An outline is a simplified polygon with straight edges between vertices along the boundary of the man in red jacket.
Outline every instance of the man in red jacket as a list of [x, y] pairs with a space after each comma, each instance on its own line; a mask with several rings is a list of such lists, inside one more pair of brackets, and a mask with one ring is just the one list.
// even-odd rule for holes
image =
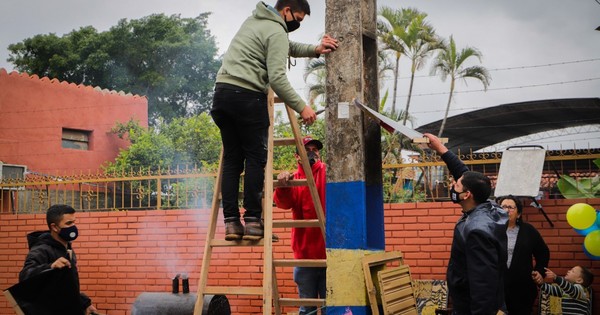
[[[308, 186], [299, 187], [280, 187], [275, 190], [274, 201], [277, 207], [283, 209], [292, 209], [293, 219], [297, 220], [318, 219]], [[325, 243], [320, 228], [315, 227], [307, 228], [292, 228], [292, 247], [295, 259], [326, 259]], [[294, 280], [297, 285], [300, 298], [325, 298], [326, 286], [326, 268], [304, 267], [294, 267]], [[319, 152], [323, 147], [323, 143], [307, 135], [303, 141], [311, 167], [322, 208], [325, 210], [326, 165], [321, 161]], [[305, 179], [306, 175], [301, 165], [299, 156], [296, 152], [295, 156], [298, 163], [298, 170], [292, 174], [285, 171], [278, 174], [278, 181], [285, 185], [291, 179]], [[299, 315], [308, 314], [315, 314], [316, 307], [300, 306]], [[325, 314], [324, 309], [321, 314]]]

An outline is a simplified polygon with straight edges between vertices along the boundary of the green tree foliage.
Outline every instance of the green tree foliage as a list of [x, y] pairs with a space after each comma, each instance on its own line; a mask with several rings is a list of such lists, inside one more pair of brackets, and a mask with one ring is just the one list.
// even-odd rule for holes
[[[294, 155], [296, 151], [295, 146], [279, 146], [274, 147], [273, 166], [274, 170], [282, 170], [295, 171], [297, 168], [297, 163]], [[315, 139], [320, 140], [324, 145], [326, 144], [325, 133], [325, 119], [324, 115], [320, 115], [316, 121], [311, 126], [301, 125], [301, 136], [310, 135]], [[285, 112], [277, 113], [275, 118], [274, 133], [274, 138], [289, 138], [293, 137], [291, 127]], [[325, 147], [320, 152], [321, 159], [324, 163], [326, 160], [326, 151]]]
[[132, 144], [126, 149], [122, 150], [114, 162], [108, 163], [105, 168], [107, 172], [118, 173], [131, 170], [152, 171], [171, 169], [178, 167], [201, 167], [210, 171], [215, 169], [217, 164], [221, 147], [220, 134], [218, 128], [207, 113], [202, 113], [189, 118], [176, 118], [172, 122], [161, 124], [161, 128], [153, 128], [145, 129], [139, 126], [138, 122], [130, 121], [125, 124], [118, 124], [112, 131], [121, 137], [129, 139]]
[[[600, 197], [600, 175], [596, 175], [592, 177], [576, 179], [568, 175], [562, 175], [557, 184], [557, 185], [561, 193], [566, 199], [589, 198], [596, 198]], [[600, 169], [600, 158], [594, 160], [593, 163]]]
[[45, 76], [71, 82], [142, 95], [148, 97], [150, 125], [155, 125], [162, 120], [168, 122], [178, 117], [190, 117], [206, 110], [210, 107], [214, 82], [220, 63], [216, 57], [217, 49], [214, 38], [207, 28], [207, 20], [209, 13], [204, 13], [194, 18], [181, 18], [177, 15], [169, 16], [162, 14], [151, 15], [137, 20], [121, 20], [107, 32], [100, 32], [90, 26], [80, 28], [60, 37], [54, 34], [38, 35], [9, 46], [10, 55], [8, 61], [13, 63], [18, 71]]
[[[128, 148], [121, 150], [115, 161], [106, 164], [105, 171], [112, 173], [127, 172], [131, 170], [144, 172], [188, 167], [200, 167], [204, 171], [209, 172], [216, 171], [218, 165], [220, 151], [222, 146], [219, 129], [208, 113], [203, 113], [189, 118], [177, 118], [169, 123], [160, 123], [161, 127], [142, 128], [136, 121], [130, 121], [124, 124], [117, 124], [112, 131], [120, 137], [130, 140], [131, 144]], [[293, 170], [297, 167], [294, 155], [296, 149], [292, 146], [279, 146], [274, 148], [274, 170]], [[274, 137], [279, 138], [293, 137], [288, 120], [280, 112], [275, 119]], [[325, 143], [325, 121], [321, 117], [312, 126], [302, 126], [301, 135], [311, 135]], [[321, 151], [321, 156], [325, 160], [325, 152]]]

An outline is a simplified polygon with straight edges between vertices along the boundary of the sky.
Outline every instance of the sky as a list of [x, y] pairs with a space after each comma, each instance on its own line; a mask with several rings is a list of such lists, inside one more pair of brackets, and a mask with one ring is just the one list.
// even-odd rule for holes
[[[395, 8], [412, 7], [428, 14], [427, 20], [443, 38], [448, 38], [452, 35], [459, 49], [469, 46], [477, 49], [484, 55], [480, 64], [474, 60], [471, 65], [479, 64], [490, 70], [492, 81], [486, 93], [479, 82], [474, 80], [460, 81], [457, 85], [449, 116], [508, 103], [560, 98], [600, 97], [600, 31], [595, 30], [600, 24], [600, 0], [513, 0], [491, 1], [465, 0], [378, 0], [377, 5]], [[99, 31], [105, 31], [122, 19], [138, 19], [155, 13], [178, 14], [182, 17], [194, 17], [204, 12], [212, 12], [208, 27], [216, 40], [220, 55], [224, 53], [240, 25], [251, 13], [257, 2], [249, 0], [108, 0], [102, 1], [80, 0], [0, 0], [0, 67], [10, 71], [14, 68], [7, 62], [9, 45], [39, 34], [53, 33], [60, 36], [80, 27], [91, 25]], [[443, 118], [449, 92], [449, 81], [444, 82], [438, 77], [430, 76], [430, 62], [417, 74], [409, 113], [415, 117], [414, 128]], [[552, 148], [584, 148], [590, 147], [600, 148], [600, 125], [577, 130], [577, 135], [547, 138], [534, 137], [526, 140], [534, 142], [512, 144], [536, 144]], [[312, 12], [302, 23], [300, 29], [290, 34], [290, 40], [316, 44], [325, 31], [326, 8], [324, 0], [309, 0]], [[408, 91], [409, 66], [405, 59], [400, 66], [400, 80], [398, 85], [397, 108], [404, 108]], [[303, 79], [304, 61], [299, 59], [297, 64], [288, 74], [291, 84], [306, 99], [306, 84]], [[387, 103], [391, 106], [392, 78], [390, 73], [385, 80], [381, 95], [388, 89], [390, 97]], [[273, 6], [276, 0], [265, 0]]]

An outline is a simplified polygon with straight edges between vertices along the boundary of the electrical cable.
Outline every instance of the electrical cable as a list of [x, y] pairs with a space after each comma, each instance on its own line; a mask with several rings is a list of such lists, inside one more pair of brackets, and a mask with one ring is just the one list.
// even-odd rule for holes
[[[453, 94], [461, 94], [481, 92], [492, 91], [508, 90], [538, 87], [550, 86], [566, 84], [577, 83], [583, 82], [590, 81], [600, 80], [600, 76], [596, 78], [590, 78], [577, 80], [557, 82], [541, 84], [536, 84], [520, 86], [508, 87], [493, 88], [473, 90], [455, 91], [454, 90]], [[449, 92], [435, 92], [437, 93], [432, 93], [412, 94], [411, 97], [422, 96], [449, 95]], [[400, 95], [399, 97], [408, 97], [408, 95]]]
[[[534, 65], [524, 66], [519, 66], [502, 68], [488, 69], [489, 72], [502, 71], [525, 69], [539, 68], [557, 66], [571, 64], [600, 61], [600, 58], [594, 58], [590, 59], [586, 59], [570, 61], [560, 62], [545, 64]], [[438, 77], [437, 75], [416, 75], [415, 78]], [[406, 77], [400, 77], [397, 79], [410, 79], [410, 75]], [[386, 78], [386, 80], [393, 80], [393, 78]], [[600, 1], [600, 0], [596, 0], [596, 1]]]

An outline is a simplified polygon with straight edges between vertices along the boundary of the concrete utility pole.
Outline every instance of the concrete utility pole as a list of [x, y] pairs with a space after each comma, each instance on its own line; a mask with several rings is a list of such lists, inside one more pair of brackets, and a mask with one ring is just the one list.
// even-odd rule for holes
[[340, 45], [337, 51], [327, 56], [327, 166], [327, 192], [326, 201], [327, 223], [327, 314], [346, 314], [349, 309], [353, 315], [369, 313], [363, 272], [361, 262], [364, 255], [374, 251], [380, 252], [385, 250], [384, 228], [381, 146], [381, 133], [379, 125], [364, 118], [360, 109], [348, 103], [356, 97], [377, 111], [379, 105], [376, 26], [377, 0], [326, 0], [326, 32], [339, 40]]

